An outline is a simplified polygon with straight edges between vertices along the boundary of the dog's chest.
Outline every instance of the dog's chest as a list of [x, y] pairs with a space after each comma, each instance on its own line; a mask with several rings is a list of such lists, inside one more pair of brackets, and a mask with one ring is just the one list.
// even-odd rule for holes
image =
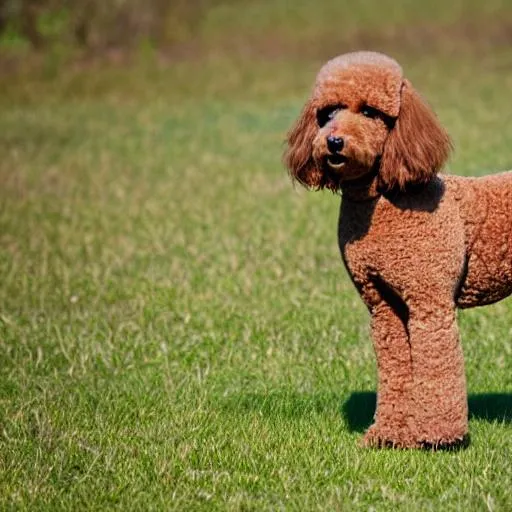
[[381, 198], [373, 203], [349, 204], [341, 206], [338, 232], [340, 249], [346, 266], [354, 281], [363, 283], [373, 276], [378, 275], [399, 287], [406, 282], [416, 282], [427, 272], [447, 273], [452, 277], [458, 276], [464, 260], [464, 239], [462, 226], [457, 222], [449, 227], [442, 219], [451, 212], [452, 204], [439, 201], [434, 209], [404, 207]]
[[360, 261], [370, 265], [374, 262], [378, 262], [381, 257], [389, 258], [390, 254], [396, 252], [410, 244], [411, 232], [415, 227], [422, 225], [424, 230], [433, 221], [426, 216], [417, 212], [398, 208], [384, 199], [380, 199], [372, 203], [353, 203], [347, 206], [342, 204], [340, 214], [338, 229], [338, 238], [340, 250], [347, 260]]

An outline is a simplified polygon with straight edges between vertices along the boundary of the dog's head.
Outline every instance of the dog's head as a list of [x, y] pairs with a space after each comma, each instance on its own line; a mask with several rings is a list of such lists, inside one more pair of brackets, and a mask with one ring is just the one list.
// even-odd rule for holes
[[440, 169], [449, 155], [451, 148], [450, 139], [430, 108], [425, 104], [408, 80], [404, 79], [401, 67], [392, 59], [384, 55], [372, 52], [356, 52], [340, 56], [326, 63], [318, 74], [314, 89], [299, 118], [288, 134], [288, 143], [284, 159], [292, 177], [308, 188], [337, 190], [371, 173], [376, 172], [379, 188], [384, 191], [397, 188], [404, 189], [409, 185], [427, 183]]

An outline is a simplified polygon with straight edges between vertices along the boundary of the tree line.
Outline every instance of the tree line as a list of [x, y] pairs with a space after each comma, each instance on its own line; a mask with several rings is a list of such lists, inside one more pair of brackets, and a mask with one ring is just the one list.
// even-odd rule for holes
[[89, 49], [133, 45], [143, 40], [149, 41], [157, 46], [170, 44], [194, 33], [204, 12], [215, 4], [219, 4], [221, 0], [0, 0], [0, 37], [8, 31], [28, 41], [35, 50], [40, 50], [57, 41], [63, 42]]

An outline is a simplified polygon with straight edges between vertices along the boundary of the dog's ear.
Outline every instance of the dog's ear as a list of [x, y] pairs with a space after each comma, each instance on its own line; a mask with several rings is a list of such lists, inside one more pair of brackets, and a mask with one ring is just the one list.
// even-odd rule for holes
[[381, 189], [388, 190], [397, 188], [403, 189], [412, 184], [424, 184], [431, 180], [439, 171], [447, 159], [452, 149], [452, 143], [447, 133], [440, 124], [433, 111], [427, 106], [408, 80], [404, 80], [402, 87], [400, 109], [399, 114], [386, 142], [380, 164], [379, 177], [379, 185]]
[[291, 177], [303, 185], [309, 188], [318, 189], [323, 188], [323, 172], [317, 166], [312, 155], [312, 144], [318, 129], [316, 122], [316, 112], [311, 102], [308, 100], [300, 116], [287, 135], [287, 146], [283, 156], [283, 160], [289, 171]]

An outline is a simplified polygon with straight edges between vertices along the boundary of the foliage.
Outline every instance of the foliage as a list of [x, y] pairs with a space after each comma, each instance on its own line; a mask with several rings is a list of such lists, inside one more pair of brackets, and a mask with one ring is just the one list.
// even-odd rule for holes
[[215, 0], [175, 0], [171, 2], [164, 0], [121, 0], [110, 2], [94, 0], [0, 0], [0, 32], [11, 24], [17, 32], [27, 39], [35, 49], [40, 49], [48, 43], [72, 43], [78, 46], [97, 49], [113, 46], [132, 46], [141, 41], [149, 40], [156, 44], [170, 44], [192, 34], [197, 29], [197, 24], [207, 7], [215, 6]]

